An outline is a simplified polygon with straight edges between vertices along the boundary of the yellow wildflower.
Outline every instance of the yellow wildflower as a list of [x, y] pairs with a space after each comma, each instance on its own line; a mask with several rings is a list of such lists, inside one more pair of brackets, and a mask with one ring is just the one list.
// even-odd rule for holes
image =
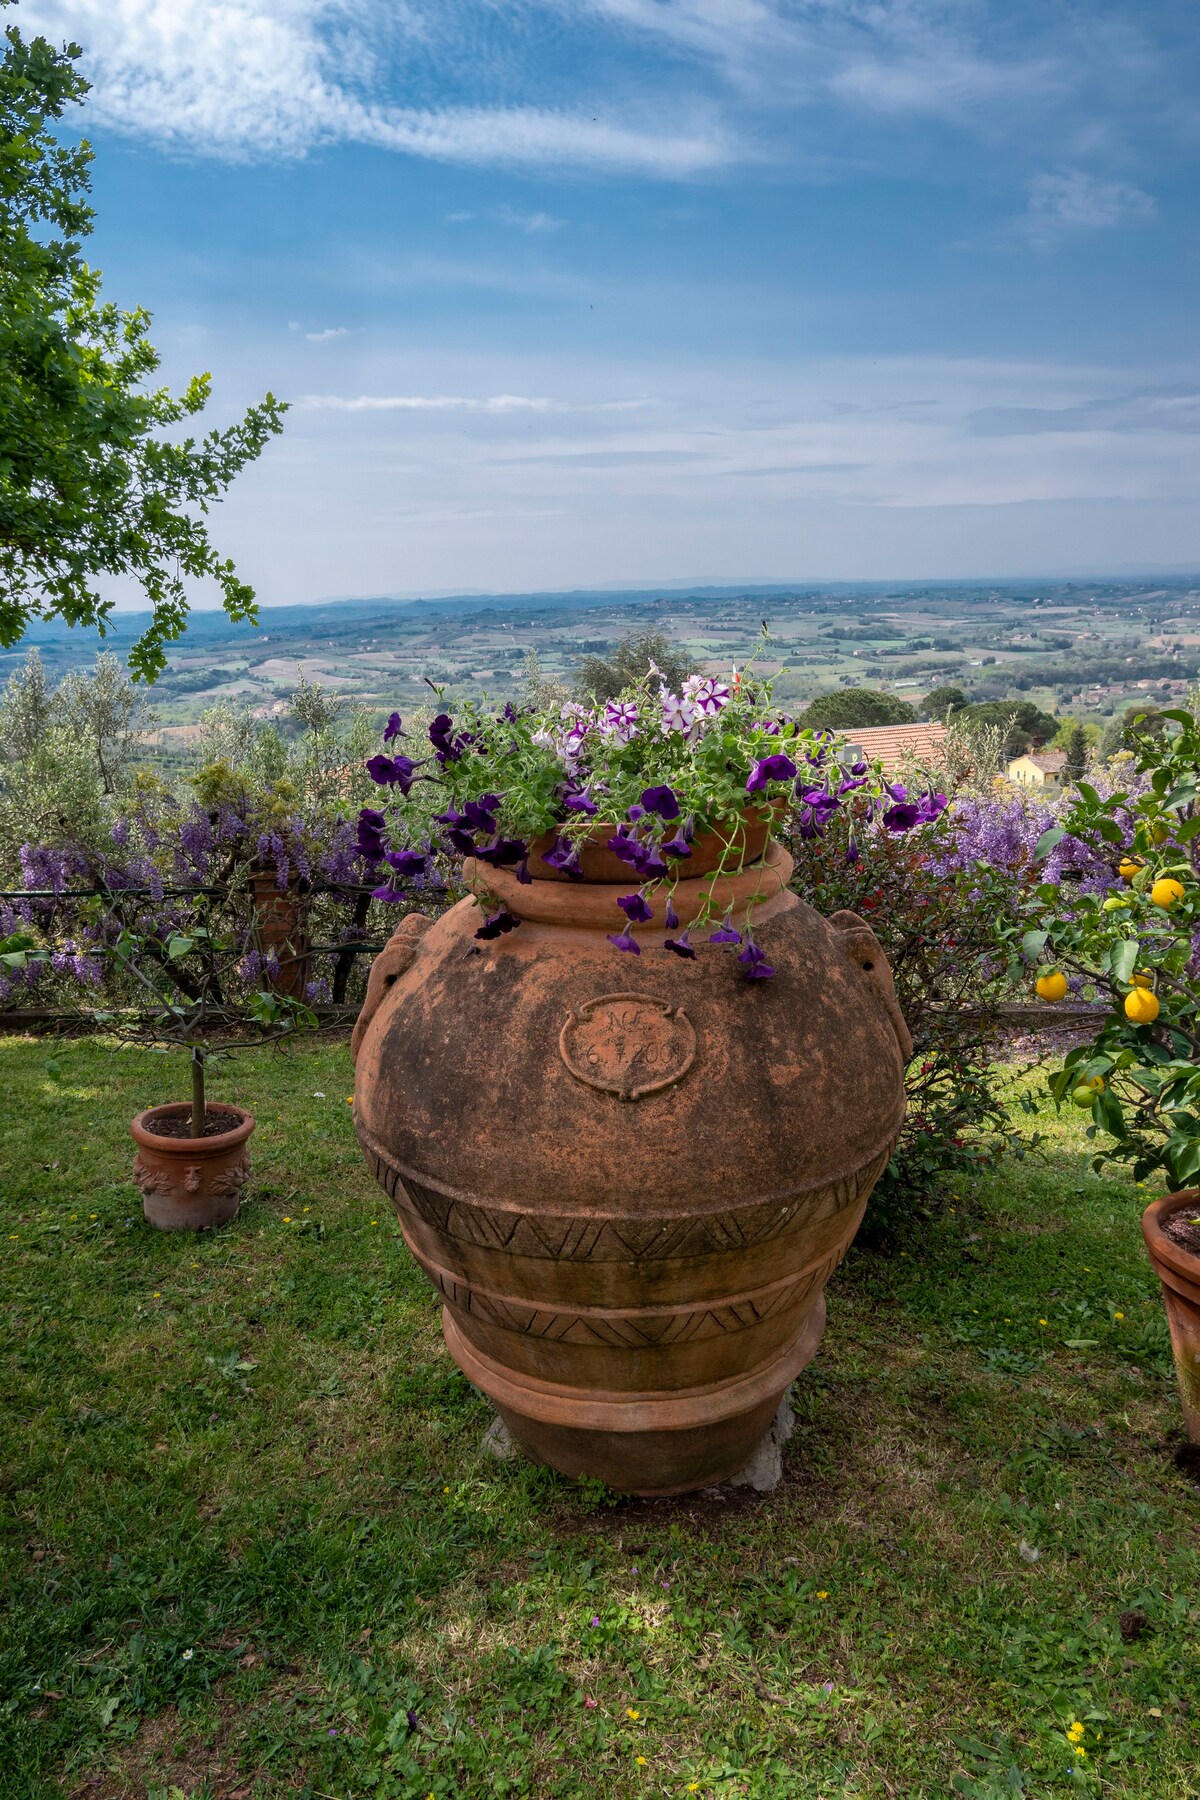
[[1124, 1320], [1125, 1316], [1124, 1311], [1116, 1311], [1114, 1314], [1115, 1321], [1120, 1322]]
[[638, 1720], [640, 1717], [640, 1713], [637, 1709], [627, 1708], [626, 1711], [627, 1717], [634, 1721]]
[[828, 1598], [828, 1590], [818, 1590], [815, 1597], [819, 1600], [824, 1600]]
[[637, 1765], [641, 1766], [645, 1765], [647, 1758], [643, 1755], [639, 1755], [635, 1758]]

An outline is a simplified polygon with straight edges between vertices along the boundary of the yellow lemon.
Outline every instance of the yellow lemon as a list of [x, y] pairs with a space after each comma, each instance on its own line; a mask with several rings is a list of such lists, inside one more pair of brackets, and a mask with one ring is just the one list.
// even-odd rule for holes
[[1104, 1091], [1106, 1084], [1102, 1076], [1097, 1075], [1077, 1085], [1071, 1096], [1073, 1101], [1077, 1106], [1090, 1108], [1093, 1098], [1098, 1094]]
[[1124, 1011], [1130, 1021], [1138, 1024], [1151, 1023], [1159, 1016], [1160, 1004], [1156, 995], [1147, 988], [1135, 987], [1126, 997], [1124, 1003]]
[[1150, 890], [1150, 898], [1155, 905], [1165, 910], [1170, 910], [1183, 899], [1185, 890], [1180, 882], [1172, 878], [1163, 877], [1155, 881]]
[[1169, 835], [1169, 828], [1163, 821], [1156, 821], [1148, 827], [1147, 834], [1152, 845], [1158, 846], [1165, 842]]
[[1127, 909], [1129, 903], [1125, 897], [1117, 895], [1107, 897], [1102, 904], [1102, 910], [1107, 913]]
[[1150, 972], [1145, 970], [1137, 970], [1132, 974], [1131, 983], [1135, 988], [1146, 989], [1152, 987], [1152, 977]]
[[1041, 998], [1050, 1003], [1056, 1003], [1062, 1000], [1068, 990], [1067, 977], [1060, 971], [1055, 970], [1039, 977], [1036, 983], [1036, 991]]
[[1132, 881], [1144, 865], [1140, 860], [1130, 857], [1126, 857], [1119, 863], [1119, 873], [1124, 879]]

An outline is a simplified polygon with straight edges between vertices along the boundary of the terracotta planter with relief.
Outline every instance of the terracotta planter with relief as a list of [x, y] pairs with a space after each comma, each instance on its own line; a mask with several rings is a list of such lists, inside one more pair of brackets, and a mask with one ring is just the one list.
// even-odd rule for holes
[[[1200, 1219], [1200, 1189], [1180, 1191], [1152, 1202], [1143, 1213], [1142, 1228], [1150, 1258], [1161, 1281], [1185, 1423], [1190, 1442], [1200, 1445], [1200, 1228], [1187, 1229], [1192, 1219]], [[1180, 1235], [1194, 1242], [1179, 1242], [1171, 1233], [1185, 1225]]]
[[739, 925], [752, 905], [755, 939], [777, 971], [772, 981], [741, 980], [735, 952], [704, 944], [694, 962], [665, 951], [661, 915], [637, 932], [641, 955], [619, 954], [606, 939], [623, 925], [611, 884], [533, 880], [467, 862], [466, 877], [491, 908], [499, 901], [523, 922], [496, 940], [477, 942], [480, 906], [465, 899], [435, 922], [408, 916], [375, 963], [355, 1035], [357, 1132], [368, 1163], [392, 1199], [409, 1248], [443, 1298], [444, 1339], [462, 1369], [493, 1403], [524, 1450], [571, 1476], [597, 1476], [619, 1491], [667, 1495], [716, 1483], [741, 1469], [768, 1427], [784, 1390], [816, 1352], [825, 1326], [825, 1285], [844, 1255], [901, 1128], [909, 1041], [885, 959], [869, 925], [848, 912], [825, 921], [787, 889], [792, 861], [772, 843], [761, 862], [731, 877], [681, 880], [673, 897], [682, 925], [698, 915], [708, 889]]
[[146, 1220], [157, 1228], [167, 1230], [202, 1230], [226, 1224], [236, 1216], [249, 1167], [246, 1145], [256, 1125], [252, 1114], [232, 1105], [209, 1106], [205, 1117], [208, 1124], [225, 1126], [200, 1138], [173, 1134], [190, 1128], [191, 1103], [178, 1101], [138, 1113], [129, 1127], [137, 1147], [133, 1168], [134, 1181], [142, 1193]]
[[294, 879], [280, 889], [274, 863], [264, 863], [252, 871], [251, 880], [258, 948], [264, 956], [275, 955], [279, 972], [268, 979], [273, 991], [294, 999], [304, 999], [309, 969], [308, 903]]

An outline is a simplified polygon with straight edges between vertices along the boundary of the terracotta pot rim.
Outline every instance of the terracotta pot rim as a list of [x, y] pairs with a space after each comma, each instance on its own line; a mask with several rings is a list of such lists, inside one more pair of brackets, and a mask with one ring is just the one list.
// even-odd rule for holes
[[1169, 1238], [1164, 1229], [1165, 1222], [1177, 1212], [1190, 1208], [1200, 1209], [1200, 1189], [1192, 1188], [1161, 1196], [1147, 1206], [1142, 1215], [1142, 1230], [1152, 1261], [1163, 1264], [1194, 1284], [1200, 1284], [1200, 1256]]
[[221, 1102], [209, 1105], [205, 1110], [235, 1115], [239, 1123], [231, 1130], [201, 1138], [168, 1136], [157, 1133], [148, 1122], [161, 1117], [177, 1117], [191, 1111], [191, 1103], [187, 1101], [165, 1103], [145, 1110], [135, 1116], [130, 1125], [130, 1134], [140, 1147], [153, 1150], [160, 1154], [186, 1155], [193, 1160], [231, 1150], [246, 1142], [255, 1128], [256, 1121], [251, 1113], [231, 1103]]
[[[628, 871], [628, 882], [534, 880], [527, 884], [519, 883], [513, 870], [493, 868], [468, 858], [463, 865], [463, 883], [477, 896], [489, 896], [518, 917], [533, 923], [578, 927], [612, 933], [621, 930], [625, 920], [616, 905], [616, 892], [623, 886], [634, 892], [642, 885], [635, 871]], [[672, 894], [681, 929], [695, 920], [711, 894], [718, 916], [729, 908], [739, 917], [753, 903], [756, 919], [767, 919], [772, 911], [795, 900], [788, 888], [794, 862], [781, 845], [771, 840], [762, 859], [735, 873], [698, 875], [679, 880]], [[666, 900], [661, 892], [654, 904], [658, 917], [636, 931], [640, 942], [659, 945], [666, 934], [663, 918]]]
[[[761, 861], [772, 827], [787, 809], [785, 799], [762, 803], [749, 799], [736, 813], [729, 814], [694, 833], [691, 859], [679, 859], [677, 867], [682, 877], [689, 869], [697, 879], [718, 869], [726, 849], [739, 844], [742, 856], [750, 849], [753, 862]], [[609, 839], [621, 829], [622, 822], [594, 820], [579, 840], [583, 883], [612, 886], [627, 882], [635, 873], [608, 848]], [[578, 884], [579, 876], [573, 879], [542, 861], [561, 827], [555, 827], [535, 838], [530, 845], [530, 862], [535, 879]]]

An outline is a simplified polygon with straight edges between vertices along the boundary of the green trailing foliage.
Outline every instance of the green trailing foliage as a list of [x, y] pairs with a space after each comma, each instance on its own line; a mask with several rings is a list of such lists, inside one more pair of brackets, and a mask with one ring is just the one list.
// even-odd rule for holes
[[151, 681], [165, 666], [164, 643], [179, 637], [187, 621], [187, 581], [214, 580], [230, 619], [254, 620], [254, 592], [210, 543], [204, 515], [281, 428], [285, 406], [269, 393], [234, 425], [196, 438], [175, 430], [205, 410], [211, 377], [196, 375], [180, 395], [147, 385], [161, 361], [148, 336], [150, 320], [144, 309], [126, 311], [101, 298], [101, 275], [84, 261], [81, 244], [93, 227], [88, 197], [92, 151], [86, 139], [64, 144], [55, 132], [88, 94], [75, 43], [60, 49], [8, 26], [0, 66], [0, 646], [16, 644], [33, 620], [59, 617], [74, 626], [103, 628], [115, 602], [103, 595], [104, 584], [122, 578], [141, 585], [153, 619], [128, 658], [136, 677]]

